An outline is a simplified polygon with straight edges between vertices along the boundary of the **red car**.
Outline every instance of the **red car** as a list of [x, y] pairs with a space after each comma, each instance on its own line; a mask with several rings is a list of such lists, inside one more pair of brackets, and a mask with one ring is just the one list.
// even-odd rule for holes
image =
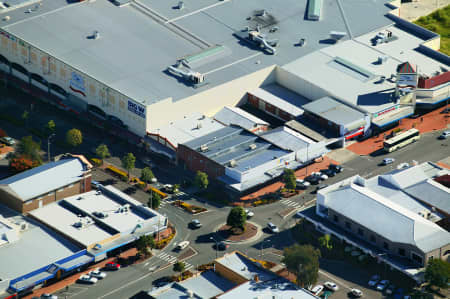
[[113, 262], [108, 262], [107, 264], [106, 262], [105, 268], [111, 270], [119, 270], [121, 267], [121, 265], [117, 263]]

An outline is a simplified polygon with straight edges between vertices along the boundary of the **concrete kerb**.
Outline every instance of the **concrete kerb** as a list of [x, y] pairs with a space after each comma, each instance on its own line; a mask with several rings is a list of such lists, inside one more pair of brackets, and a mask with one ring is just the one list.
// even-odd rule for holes
[[[251, 243], [259, 239], [263, 234], [262, 227], [256, 223], [248, 221], [248, 222], [256, 227], [257, 227], [257, 231], [256, 235], [248, 239], [240, 241], [233, 241], [225, 240], [222, 238], [221, 238], [224, 242], [228, 243], [239, 244], [244, 244]], [[216, 232], [223, 226], [227, 224], [226, 223], [222, 223], [215, 227], [213, 231]]]

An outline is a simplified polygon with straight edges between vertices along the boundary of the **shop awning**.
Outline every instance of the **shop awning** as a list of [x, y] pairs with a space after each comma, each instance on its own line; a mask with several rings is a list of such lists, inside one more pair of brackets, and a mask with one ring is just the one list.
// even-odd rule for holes
[[390, 113], [383, 114], [383, 116], [372, 120], [372, 124], [378, 127], [383, 127], [388, 125], [399, 120], [409, 116], [413, 114], [414, 112], [414, 108], [412, 107], [404, 107], [397, 109]]

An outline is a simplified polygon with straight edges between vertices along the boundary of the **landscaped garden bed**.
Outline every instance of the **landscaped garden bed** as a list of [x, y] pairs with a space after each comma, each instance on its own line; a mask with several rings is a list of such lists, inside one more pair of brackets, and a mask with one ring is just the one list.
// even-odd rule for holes
[[177, 200], [173, 202], [173, 205], [179, 207], [192, 214], [197, 214], [208, 211], [207, 210], [207, 209], [203, 207], [192, 205], [180, 200]]
[[256, 235], [258, 230], [256, 226], [252, 224], [247, 222], [245, 225], [243, 231], [242, 229], [236, 230], [236, 228], [231, 229], [233, 228], [231, 226], [225, 225], [224, 225], [220, 228], [219, 229], [219, 233], [222, 238], [228, 241], [235, 242], [243, 241], [251, 238]]

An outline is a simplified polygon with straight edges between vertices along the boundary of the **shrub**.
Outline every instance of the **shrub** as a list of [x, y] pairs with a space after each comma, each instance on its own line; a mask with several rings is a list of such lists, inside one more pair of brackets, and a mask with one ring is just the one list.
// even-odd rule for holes
[[174, 238], [175, 234], [173, 233], [171, 234], [170, 234], [167, 238], [159, 240], [160, 241], [155, 242], [155, 248], [158, 249], [162, 249]]
[[119, 169], [114, 166], [110, 165], [106, 168], [106, 169], [116, 175], [117, 175], [122, 178], [123, 177], [127, 178], [128, 180], [128, 176], [126, 172]]
[[39, 166], [41, 164], [37, 161], [34, 161], [23, 156], [19, 156], [21, 157], [12, 158], [9, 165], [11, 170], [14, 172], [22, 172], [29, 169]]
[[103, 163], [104, 162], [100, 159], [94, 158], [92, 158], [90, 159], [95, 166], [101, 166]]

